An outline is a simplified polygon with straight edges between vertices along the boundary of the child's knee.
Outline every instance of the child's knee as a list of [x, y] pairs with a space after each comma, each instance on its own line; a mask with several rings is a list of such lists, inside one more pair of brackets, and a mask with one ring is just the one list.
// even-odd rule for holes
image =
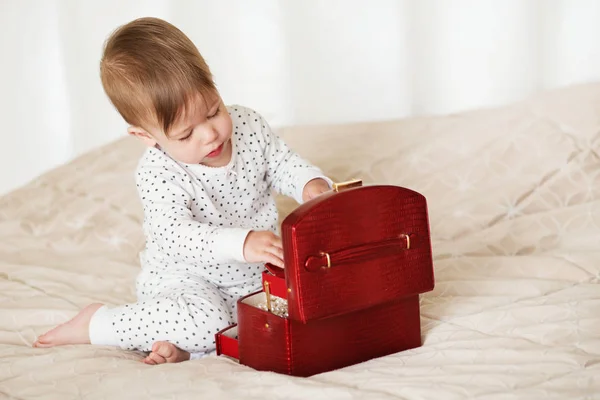
[[[223, 304], [213, 304], [205, 300], [193, 299], [182, 297], [177, 300], [180, 306], [176, 313], [174, 320], [168, 323], [173, 326], [173, 337], [170, 341], [182, 349], [191, 352], [209, 352], [215, 350], [215, 333], [232, 324], [230, 310]], [[176, 318], [183, 319], [180, 321]]]

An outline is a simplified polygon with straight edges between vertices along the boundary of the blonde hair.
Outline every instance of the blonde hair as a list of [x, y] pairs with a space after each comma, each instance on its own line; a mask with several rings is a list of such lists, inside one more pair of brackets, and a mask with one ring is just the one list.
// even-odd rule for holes
[[106, 41], [100, 65], [100, 72], [102, 84], [109, 99], [128, 124], [142, 127], [146, 123], [154, 121], [168, 134], [173, 125], [188, 108], [194, 97], [200, 94], [204, 99], [217, 91], [209, 68], [193, 42], [180, 30], [166, 21], [156, 18], [140, 18], [116, 29]]

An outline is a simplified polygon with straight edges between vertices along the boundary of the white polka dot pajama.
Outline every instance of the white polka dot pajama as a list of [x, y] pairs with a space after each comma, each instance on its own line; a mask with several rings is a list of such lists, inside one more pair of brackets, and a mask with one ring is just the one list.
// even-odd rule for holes
[[272, 191], [291, 196], [301, 203], [304, 184], [318, 177], [328, 180], [321, 171], [295, 154], [276, 136], [258, 113], [245, 107], [233, 106], [228, 108], [233, 124], [231, 161], [224, 167], [210, 167], [198, 164], [187, 164], [176, 161], [159, 148], [148, 149], [137, 166], [136, 183], [144, 211], [144, 230], [147, 245], [140, 255], [142, 270], [137, 280], [137, 302], [115, 307], [104, 306], [94, 314], [90, 323], [90, 340], [93, 344], [114, 345], [122, 348], [149, 351], [155, 341], [168, 341], [189, 352], [200, 354], [215, 351], [214, 334], [237, 320], [235, 307], [237, 299], [260, 288], [263, 265], [246, 263], [242, 252], [247, 234], [252, 230], [270, 230], [277, 233], [278, 214]]

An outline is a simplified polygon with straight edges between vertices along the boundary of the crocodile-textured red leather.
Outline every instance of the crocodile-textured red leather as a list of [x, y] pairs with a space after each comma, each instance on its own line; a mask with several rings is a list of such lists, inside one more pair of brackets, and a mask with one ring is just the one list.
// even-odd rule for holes
[[[240, 363], [259, 369], [301, 376], [308, 376], [421, 345], [419, 305], [419, 294], [433, 289], [434, 283], [431, 247], [426, 200], [420, 193], [396, 186], [366, 186], [323, 195], [299, 207], [282, 222], [285, 271], [268, 264], [262, 279], [270, 294], [287, 299], [289, 318], [283, 318], [255, 306], [251, 299], [263, 294], [253, 294], [238, 300], [238, 347], [232, 346], [229, 337], [225, 342], [231, 350], [226, 352], [221, 344], [217, 349], [219, 355], [239, 351]], [[217, 343], [223, 343], [222, 338], [217, 338]]]

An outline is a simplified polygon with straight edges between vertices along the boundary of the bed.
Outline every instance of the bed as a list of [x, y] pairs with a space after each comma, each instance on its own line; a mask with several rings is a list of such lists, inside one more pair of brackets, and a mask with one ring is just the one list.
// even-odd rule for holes
[[[308, 378], [296, 378], [253, 370], [217, 355], [175, 365], [148, 366], [140, 362], [142, 353], [85, 345], [43, 349], [30, 348], [37, 335], [75, 315], [81, 307], [93, 301], [115, 304], [134, 300], [134, 279], [139, 269], [138, 253], [143, 245], [141, 207], [135, 192], [133, 170], [143, 147], [127, 137], [84, 155], [0, 198], [0, 397], [20, 399], [150, 399], [364, 399], [600, 399], [600, 154], [600, 84], [587, 84], [549, 92], [509, 106], [436, 117], [420, 117], [394, 121], [327, 126], [299, 126], [277, 130], [295, 150], [322, 167], [336, 181], [359, 177], [366, 183], [387, 183], [408, 187], [424, 194], [428, 198], [436, 279], [435, 290], [421, 296], [423, 347]], [[282, 218], [295, 207], [293, 200], [278, 198]]]

